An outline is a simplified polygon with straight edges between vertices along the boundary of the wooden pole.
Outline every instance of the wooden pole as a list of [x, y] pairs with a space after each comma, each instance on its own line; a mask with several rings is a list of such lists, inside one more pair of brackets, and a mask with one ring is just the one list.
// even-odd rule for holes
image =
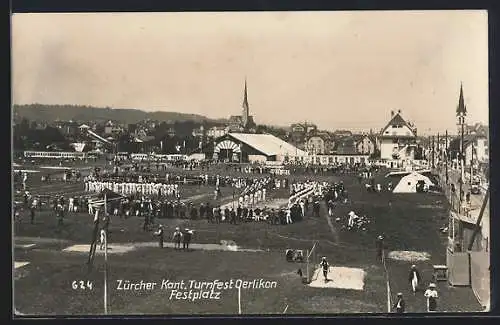
[[459, 193], [459, 213], [462, 203], [462, 196], [464, 177], [464, 164], [465, 160], [464, 153], [464, 117], [461, 117], [460, 120], [461, 127], [460, 154], [460, 169], [461, 167], [460, 174], [460, 179], [459, 186], [460, 184]]
[[[107, 229], [104, 229], [104, 235], [105, 233], [104, 240], [104, 245], [105, 253], [104, 251], [105, 256], [104, 275], [104, 312], [106, 316], [108, 314], [108, 310], [107, 305], [108, 307], [107, 300], [107, 269], [108, 265], [107, 260]], [[104, 215], [106, 219], [107, 217], [107, 195], [105, 192], [104, 197]]]
[[105, 253], [105, 259], [104, 278], [104, 311], [106, 316], [108, 313], [108, 304], [107, 295], [108, 297], [107, 290], [107, 275], [108, 263], [107, 256], [108, 258], [107, 251], [108, 247], [107, 246], [107, 232], [105, 231], [104, 241], [105, 250], [104, 255]]
[[440, 145], [440, 136], [438, 132], [437, 134], [437, 148], [438, 158], [440, 162], [442, 158], [442, 156], [441, 158]]
[[489, 197], [489, 190], [490, 192], [489, 186], [487, 190], [488, 191], [486, 191], [482, 206], [477, 220], [476, 223], [473, 234], [472, 234], [470, 242], [468, 247], [468, 251], [472, 250], [475, 238], [480, 230], [480, 226], [482, 219]]
[[241, 316], [242, 313], [241, 302], [241, 287], [239, 287], [238, 290], [238, 312]]
[[309, 250], [306, 250], [307, 257], [306, 260], [306, 274], [307, 280], [308, 282], [310, 278], [309, 275]]
[[449, 182], [448, 165], [448, 133], [446, 129], [445, 138], [445, 172], [446, 184], [450, 183]]
[[471, 152], [470, 169], [470, 186], [472, 186], [473, 178], [473, 170], [474, 152], [474, 141], [472, 141], [471, 146]]
[[434, 136], [432, 136], [432, 146], [431, 149], [432, 147], [431, 152], [432, 162], [432, 168], [435, 168], [435, 149]]

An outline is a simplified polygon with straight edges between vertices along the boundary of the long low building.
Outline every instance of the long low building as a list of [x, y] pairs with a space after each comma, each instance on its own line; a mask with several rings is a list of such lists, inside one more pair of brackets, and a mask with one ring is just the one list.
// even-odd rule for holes
[[293, 161], [304, 161], [308, 153], [270, 134], [233, 133], [229, 133], [216, 139], [214, 145], [213, 159], [222, 161], [235, 162], [255, 162], [276, 161], [280, 162]]

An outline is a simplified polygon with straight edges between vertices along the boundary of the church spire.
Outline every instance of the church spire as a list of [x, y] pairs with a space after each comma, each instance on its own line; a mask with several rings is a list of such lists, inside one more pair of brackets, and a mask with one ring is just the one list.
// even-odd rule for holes
[[463, 89], [462, 83], [461, 82], [460, 89], [459, 102], [457, 106], [456, 113], [457, 116], [466, 116], [467, 112], [466, 106], [464, 102]]
[[242, 117], [243, 126], [246, 127], [248, 123], [249, 119], [249, 108], [247, 94], [247, 82], [245, 77], [244, 92], [244, 96], [242, 106], [243, 110]]

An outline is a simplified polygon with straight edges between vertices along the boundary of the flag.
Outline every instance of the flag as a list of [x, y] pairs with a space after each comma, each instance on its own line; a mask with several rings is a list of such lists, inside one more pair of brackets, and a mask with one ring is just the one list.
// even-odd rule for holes
[[92, 269], [97, 243], [99, 231], [99, 212], [100, 211], [96, 210], [94, 220], [94, 228], [92, 236], [92, 240], [91, 240], [89, 253], [88, 262], [89, 271], [93, 270]]
[[203, 144], [201, 140], [199, 143], [199, 147], [200, 151], [202, 148], [202, 144]]

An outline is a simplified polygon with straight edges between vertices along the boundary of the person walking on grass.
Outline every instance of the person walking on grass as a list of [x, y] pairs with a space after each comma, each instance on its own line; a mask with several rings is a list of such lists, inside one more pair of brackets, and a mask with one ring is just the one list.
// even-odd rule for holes
[[383, 257], [384, 243], [384, 237], [383, 235], [379, 235], [376, 242], [377, 260], [382, 261]]
[[176, 249], [180, 249], [181, 247], [181, 241], [183, 236], [182, 232], [181, 232], [179, 227], [176, 227], [173, 235], [174, 247]]
[[32, 204], [30, 208], [30, 214], [31, 220], [31, 224], [34, 224], [35, 222], [35, 215], [36, 205], [34, 204]]
[[436, 289], [436, 285], [433, 283], [429, 283], [429, 288], [425, 291], [424, 296], [427, 300], [427, 312], [435, 312], [437, 309], [437, 305], [438, 293]]
[[406, 304], [402, 293], [398, 293], [397, 296], [397, 300], [393, 307], [395, 309], [396, 313], [404, 313], [405, 311]]
[[160, 224], [157, 232], [155, 232], [155, 235], [158, 236], [159, 242], [159, 247], [162, 248], [164, 247], [164, 230], [163, 225]]
[[98, 249], [103, 250], [106, 238], [105, 239], [106, 235], [106, 231], [105, 229], [101, 229], [100, 232], [100, 248]]
[[193, 230], [186, 228], [183, 234], [183, 248], [185, 251], [189, 251], [189, 245], [192, 238], [192, 236], [194, 232]]
[[421, 280], [421, 277], [419, 272], [416, 267], [416, 265], [412, 265], [410, 270], [408, 279], [411, 285], [412, 290], [414, 295], [415, 295], [417, 290], [418, 290], [418, 286]]
[[327, 261], [326, 257], [322, 257], [322, 261], [321, 261], [320, 265], [322, 269], [324, 278], [324, 281], [327, 282], [329, 281], [328, 276], [329, 267], [329, 263]]

